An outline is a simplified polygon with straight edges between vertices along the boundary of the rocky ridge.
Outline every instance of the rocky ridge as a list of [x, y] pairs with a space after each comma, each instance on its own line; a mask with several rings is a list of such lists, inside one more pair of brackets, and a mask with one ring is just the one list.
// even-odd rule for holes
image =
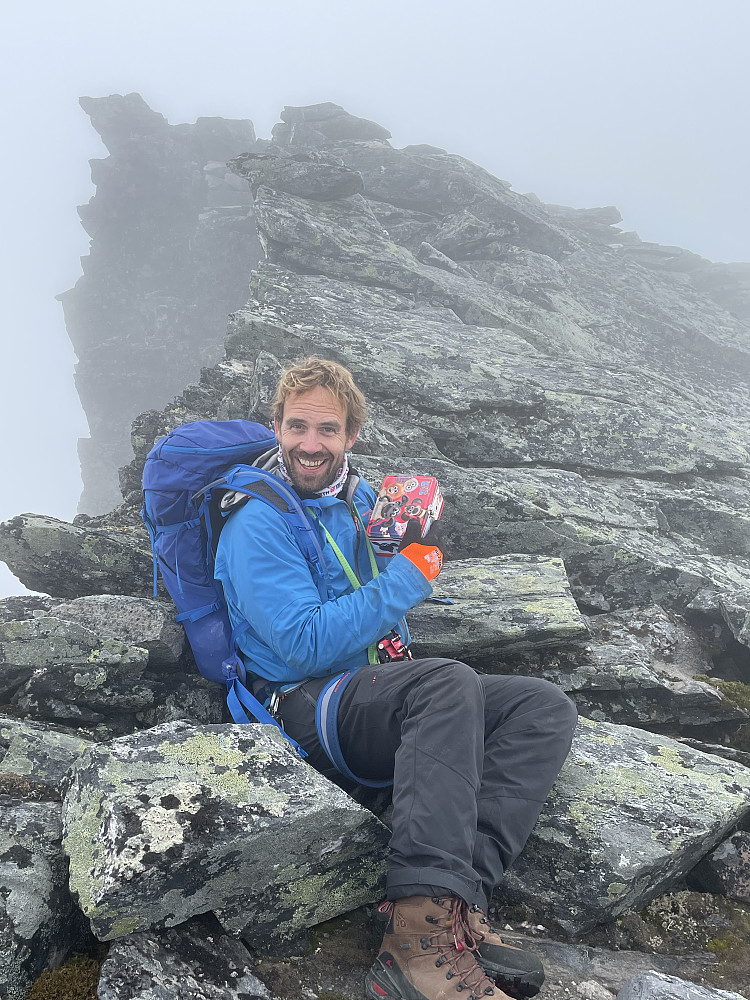
[[90, 253], [81, 260], [84, 273], [73, 288], [60, 295], [68, 333], [78, 358], [75, 375], [76, 387], [88, 421], [90, 436], [78, 442], [84, 486], [79, 509], [91, 513], [105, 513], [118, 502], [117, 471], [130, 457], [129, 436], [131, 420], [148, 407], [163, 405], [198, 376], [201, 367], [219, 361], [227, 312], [245, 303], [248, 274], [260, 255], [247, 185], [226, 169], [226, 160], [256, 146], [252, 121], [200, 117], [194, 124], [172, 126], [137, 94], [99, 98], [83, 97], [80, 102], [110, 154], [90, 161], [92, 181], [97, 191], [88, 204], [79, 208], [80, 221], [91, 239]]
[[[77, 946], [87, 926], [112, 943], [100, 985], [100, 997], [150, 996], [144, 979], [211, 976], [212, 986], [185, 986], [185, 996], [264, 996], [249, 954], [227, 931], [261, 952], [301, 949], [304, 929], [352, 908], [331, 887], [350, 886], [349, 904], [377, 899], [384, 832], [371, 815], [306, 768], [273, 764], [286, 749], [264, 748], [250, 788], [238, 789], [237, 763], [253, 757], [226, 740], [264, 741], [224, 728], [220, 693], [196, 677], [163, 595], [152, 601], [149, 543], [138, 517], [140, 469], [153, 440], [182, 421], [209, 417], [267, 419], [269, 391], [282, 364], [313, 351], [346, 363], [371, 401], [372, 416], [356, 448], [356, 466], [374, 481], [387, 472], [433, 472], [446, 494], [449, 560], [438, 584], [452, 605], [424, 605], [411, 616], [418, 653], [458, 655], [482, 670], [536, 673], [564, 686], [583, 714], [572, 751], [526, 850], [494, 902], [503, 921], [525, 930], [553, 970], [544, 994], [562, 1000], [571, 981], [586, 1000], [666, 995], [664, 977], [681, 976], [742, 990], [750, 983], [750, 955], [736, 929], [744, 920], [750, 821], [750, 541], [749, 476], [750, 265], [714, 265], [683, 250], [647, 244], [618, 229], [615, 209], [576, 210], [541, 204], [462, 158], [431, 147], [393, 148], [383, 127], [323, 105], [285, 110], [271, 140], [236, 149], [218, 188], [246, 192], [242, 218], [254, 218], [264, 257], [250, 275], [250, 299], [231, 315], [222, 359], [162, 410], [142, 412], [132, 425], [133, 462], [120, 474], [124, 501], [110, 513], [65, 524], [40, 514], [22, 514], [0, 527], [0, 553], [23, 582], [50, 595], [0, 601], [0, 685], [8, 714], [0, 720], [0, 790], [11, 822], [0, 867], [4, 886], [17, 885], [28, 855], [58, 898], [75, 898], [90, 922], [80, 926], [44, 896], [35, 918], [12, 888], [0, 924], [0, 947], [9, 958], [8, 996], [21, 997], [30, 978]], [[227, 865], [215, 851], [218, 828], [230, 854], [299, 819], [299, 838], [279, 838], [278, 872], [269, 895], [258, 886], [249, 924], [240, 924]], [[687, 926], [706, 898], [726, 901], [674, 958], [662, 954], [635, 911], [666, 913], [676, 888], [692, 901], [680, 918]], [[95, 105], [116, 159], [125, 100], [150, 124], [124, 143], [132, 155], [169, 127], [130, 96]], [[346, 848], [301, 804], [329, 794], [360, 831]], [[278, 961], [266, 956], [255, 970], [281, 996], [294, 996], [315, 979], [282, 977]], [[66, 821], [47, 822], [47, 843], [34, 837], [29, 802]], [[210, 961], [192, 942], [209, 934], [219, 943]], [[172, 746], [196, 748], [178, 776]], [[174, 226], [191, 226], [191, 209], [177, 206]], [[359, 975], [372, 956], [367, 948], [350, 969]], [[584, 962], [578, 940], [600, 942]], [[185, 192], [180, 170], [165, 186]], [[354, 996], [351, 977], [335, 987]]]

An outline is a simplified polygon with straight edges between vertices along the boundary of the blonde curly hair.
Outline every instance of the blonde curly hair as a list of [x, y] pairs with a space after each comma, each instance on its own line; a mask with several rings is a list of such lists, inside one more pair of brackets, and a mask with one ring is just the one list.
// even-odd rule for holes
[[330, 391], [335, 398], [343, 404], [347, 415], [346, 432], [348, 436], [355, 434], [363, 425], [367, 417], [367, 409], [364, 396], [355, 384], [351, 373], [339, 363], [315, 356], [310, 356], [299, 361], [288, 367], [282, 372], [271, 406], [274, 421], [282, 422], [285, 400], [292, 394], [304, 392], [319, 386]]

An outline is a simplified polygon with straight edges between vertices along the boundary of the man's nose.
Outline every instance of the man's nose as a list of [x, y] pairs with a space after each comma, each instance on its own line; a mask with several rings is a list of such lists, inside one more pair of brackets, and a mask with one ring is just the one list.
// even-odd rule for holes
[[313, 455], [321, 450], [321, 441], [320, 436], [317, 431], [313, 429], [309, 429], [305, 434], [299, 446], [301, 450], [307, 454]]

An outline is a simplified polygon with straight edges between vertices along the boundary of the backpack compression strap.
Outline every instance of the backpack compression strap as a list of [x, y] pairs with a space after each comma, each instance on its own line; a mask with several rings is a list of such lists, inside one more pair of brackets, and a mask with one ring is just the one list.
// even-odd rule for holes
[[316, 726], [320, 742], [329, 759], [339, 772], [354, 782], [368, 787], [377, 788], [387, 787], [393, 784], [392, 780], [377, 781], [364, 779], [355, 775], [346, 764], [339, 742], [337, 716], [342, 695], [357, 670], [349, 670], [334, 677], [323, 689], [318, 699], [316, 707]]
[[[246, 677], [246, 670], [236, 650], [233, 659], [229, 658], [224, 664], [228, 674], [227, 687], [227, 705], [235, 724], [249, 724], [251, 721], [245, 710], [258, 722], [275, 726], [301, 757], [305, 759], [308, 755], [301, 745], [285, 732], [281, 724], [252, 693], [245, 685]], [[233, 631], [232, 642], [236, 649], [236, 635], [244, 629], [244, 625]]]

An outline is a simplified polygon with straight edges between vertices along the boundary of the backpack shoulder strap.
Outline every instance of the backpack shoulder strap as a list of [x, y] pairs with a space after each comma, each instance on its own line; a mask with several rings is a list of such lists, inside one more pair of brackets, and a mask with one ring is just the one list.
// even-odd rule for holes
[[[211, 514], [211, 507], [215, 508], [213, 498], [220, 489], [225, 497], [229, 490], [260, 501], [276, 510], [285, 520], [291, 529], [296, 541], [310, 565], [323, 600], [331, 600], [335, 596], [323, 552], [323, 548], [317, 531], [301, 500], [291, 487], [270, 472], [251, 466], [241, 465], [232, 467], [225, 475], [209, 484], [193, 498], [196, 502], [200, 501], [203, 515], [212, 532], [210, 543], [214, 554], [218, 543], [218, 535], [227, 517], [216, 518], [216, 513]], [[227, 505], [226, 515], [242, 504], [238, 501], [229, 500]]]

